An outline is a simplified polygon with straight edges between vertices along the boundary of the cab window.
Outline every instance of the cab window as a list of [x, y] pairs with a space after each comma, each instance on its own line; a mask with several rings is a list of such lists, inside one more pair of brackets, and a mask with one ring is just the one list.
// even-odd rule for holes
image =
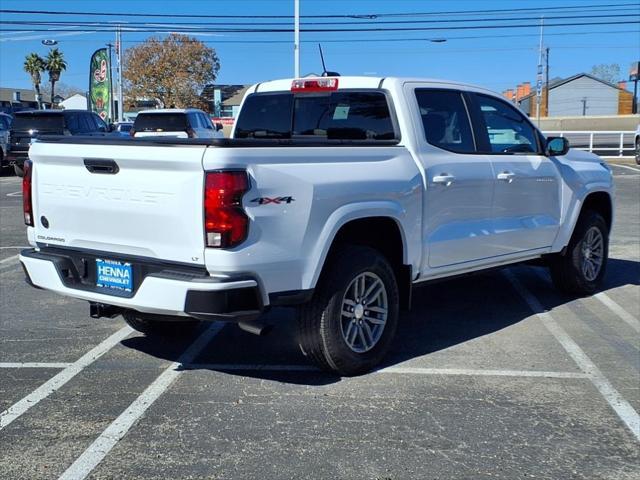
[[502, 101], [492, 97], [480, 94], [475, 94], [484, 126], [479, 128], [483, 137], [482, 148], [483, 153], [535, 153], [539, 151], [535, 129], [523, 115], [514, 107]]

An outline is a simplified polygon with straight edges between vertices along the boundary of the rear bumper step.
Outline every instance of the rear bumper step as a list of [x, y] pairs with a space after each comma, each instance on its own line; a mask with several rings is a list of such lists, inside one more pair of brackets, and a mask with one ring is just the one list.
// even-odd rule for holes
[[232, 277], [222, 280], [209, 276], [204, 269], [181, 269], [175, 266], [168, 267], [164, 264], [147, 261], [144, 266], [133, 263], [134, 272], [142, 272], [136, 282], [132, 292], [113, 291], [95, 285], [94, 274], [87, 266], [92, 264], [93, 254], [77, 251], [25, 249], [21, 252], [20, 259], [30, 285], [91, 302], [90, 315], [95, 318], [112, 317], [127, 311], [192, 318], [201, 320], [251, 323], [257, 319], [264, 309], [261, 293], [256, 279], [244, 277]]

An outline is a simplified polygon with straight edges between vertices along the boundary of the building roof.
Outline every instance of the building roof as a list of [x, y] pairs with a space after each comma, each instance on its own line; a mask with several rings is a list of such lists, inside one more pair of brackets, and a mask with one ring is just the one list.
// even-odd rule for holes
[[233, 106], [240, 105], [246, 91], [251, 85], [220, 85], [212, 84], [205, 87], [202, 92], [203, 97], [210, 101], [214, 101], [214, 90], [221, 90], [221, 104], [227, 106]]
[[[564, 79], [557, 80], [549, 83], [549, 90], [551, 90], [558, 87], [571, 82], [577, 79], [582, 77], [586, 77], [601, 83], [605, 85], [619, 90], [624, 90], [617, 86], [618, 85], [613, 84], [587, 73], [580, 73]], [[536, 96], [535, 90], [529, 94], [518, 99], [520, 101]]]
[[36, 101], [35, 96], [35, 91], [31, 89], [12, 88], [0, 87], [0, 101], [14, 102], [13, 96], [15, 92], [20, 92], [20, 97], [21, 101], [34, 102]]

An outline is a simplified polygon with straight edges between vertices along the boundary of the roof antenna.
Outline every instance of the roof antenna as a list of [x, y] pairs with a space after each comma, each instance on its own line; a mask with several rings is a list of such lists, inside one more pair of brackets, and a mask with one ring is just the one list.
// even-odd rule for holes
[[322, 77], [335, 76], [339, 76], [341, 75], [337, 72], [327, 71], [324, 59], [323, 52], [322, 48], [320, 43], [318, 44], [323, 70]]

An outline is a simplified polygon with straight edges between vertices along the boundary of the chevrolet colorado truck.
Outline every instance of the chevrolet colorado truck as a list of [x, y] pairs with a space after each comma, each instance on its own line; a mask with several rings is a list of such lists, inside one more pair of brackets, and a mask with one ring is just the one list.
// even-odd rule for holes
[[134, 328], [149, 335], [184, 333], [202, 321], [235, 322], [249, 331], [262, 331], [261, 314], [271, 306], [297, 306], [298, 342], [303, 353], [318, 366], [345, 376], [365, 373], [381, 361], [393, 338], [401, 309], [410, 307], [412, 289], [428, 281], [531, 260], [548, 265], [557, 287], [582, 295], [595, 292], [604, 277], [613, 215], [614, 193], [610, 168], [595, 155], [571, 150], [564, 138], [545, 138], [519, 109], [493, 92], [469, 85], [435, 80], [338, 76], [270, 81], [252, 86], [247, 92], [230, 139], [138, 139], [63, 137], [40, 138], [31, 147], [23, 183], [24, 215], [30, 247], [19, 255], [30, 285], [88, 301], [92, 318], [122, 316]]

